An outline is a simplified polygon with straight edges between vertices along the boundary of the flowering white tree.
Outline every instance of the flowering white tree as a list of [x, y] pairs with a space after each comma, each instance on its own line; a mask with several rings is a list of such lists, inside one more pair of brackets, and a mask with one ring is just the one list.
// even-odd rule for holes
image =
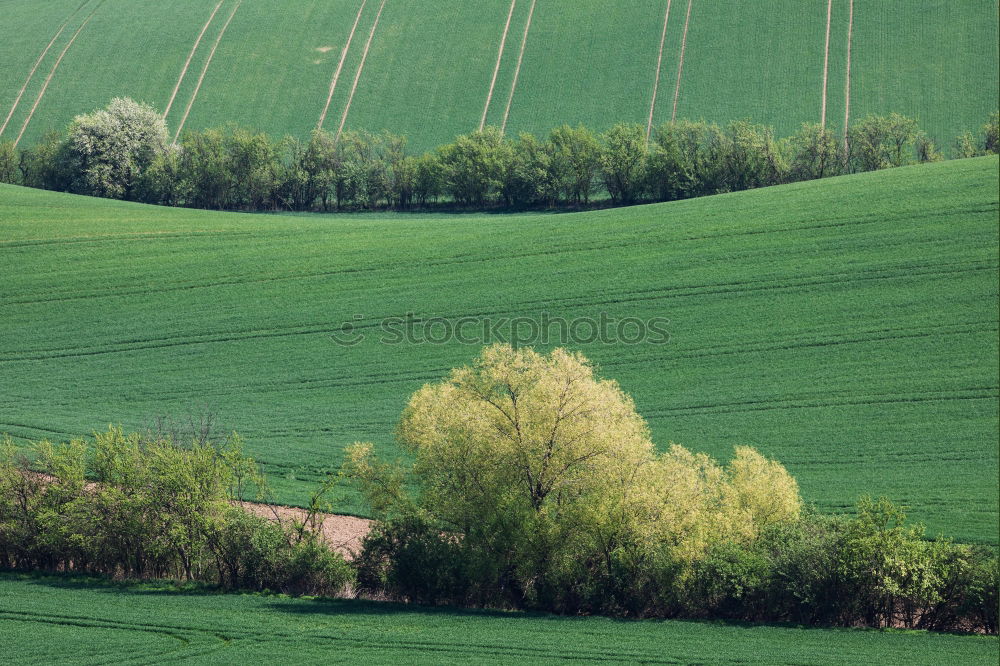
[[129, 199], [141, 174], [167, 147], [167, 133], [165, 121], [151, 106], [136, 102], [129, 98], [115, 98], [105, 109], [77, 116], [69, 127], [69, 149], [78, 178], [74, 188], [81, 193], [110, 198]]

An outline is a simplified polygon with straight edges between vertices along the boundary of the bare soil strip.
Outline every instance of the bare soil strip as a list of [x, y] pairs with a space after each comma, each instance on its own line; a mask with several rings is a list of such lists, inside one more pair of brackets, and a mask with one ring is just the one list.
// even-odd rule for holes
[[63, 32], [71, 19], [90, 0], [85, 0], [66, 19], [41, 53], [28, 74], [23, 85], [15, 99], [12, 106], [3, 123], [0, 127], [0, 135], [1, 137], [8, 124], [37, 69], [40, 64], [55, 42]]
[[193, 57], [206, 31], [225, 0], [220, 0], [203, 26], [184, 64], [181, 72], [164, 111], [161, 117], [166, 118], [170, 110]]
[[17, 146], [27, 128], [45, 93], [57, 69], [65, 55], [74, 42], [77, 37], [103, 3], [103, 0], [94, 7], [94, 8], [73, 34], [71, 38], [61, 52], [44, 82], [28, 115], [25, 120], [17, 137], [14, 142], [14, 146]]
[[509, 96], [505, 109], [500, 132], [504, 133], [517, 84], [525, 50], [534, 10], [537, 0], [532, 0], [524, 30], [522, 41], [516, 66]]
[[317, 129], [322, 129], [336, 87], [351, 44], [367, 1], [363, 0], [362, 1], [347, 40], [341, 52], [339, 61], [330, 85], [327, 98], [317, 124]]
[[[318, 514], [320, 532], [325, 543], [331, 548], [350, 560], [360, 552], [362, 541], [371, 529], [372, 520], [353, 516], [334, 514]], [[299, 508], [239, 501], [238, 505], [252, 514], [281, 523], [288, 523], [292, 521], [303, 522], [307, 519], [307, 510]]]
[[820, 126], [825, 127], [827, 100], [828, 74], [829, 53], [831, 28], [832, 6], [833, 0], [828, 0], [825, 41], [822, 93], [821, 115]]
[[851, 60], [852, 38], [854, 10], [854, 0], [850, 0], [849, 5], [849, 17], [847, 39], [846, 73], [845, 78], [845, 112], [843, 128], [843, 139], [845, 154], [847, 150], [848, 128], [850, 110], [851, 78]]
[[181, 132], [196, 98], [215, 53], [229, 25], [242, 3], [242, 0], [238, 0], [218, 35], [209, 53], [205, 63], [200, 73], [197, 83], [176, 131], [173, 141], [176, 142]]
[[516, 4], [516, 0], [512, 0], [509, 10], [508, 15], [501, 39], [495, 66], [479, 127], [480, 132], [484, 128], [488, 110], [493, 94], [498, 75], [508, 33]]
[[646, 136], [647, 144], [650, 137], [658, 89], [658, 84], [660, 77], [662, 58], [671, 4], [671, 0], [667, 0], [666, 8], [660, 42], [651, 103], [647, 125]]
[[359, 82], [367, 57], [372, 42], [383, 10], [387, 0], [382, 0], [381, 4], [377, 13], [368, 38], [363, 51], [362, 58], [357, 70], [348, 99], [343, 112], [336, 136], [335, 140], [339, 140], [346, 122], [351, 104]]
[[682, 73], [683, 64], [686, 46], [686, 39], [688, 32], [689, 22], [693, 0], [689, 0], [687, 8], [685, 22], [683, 30], [681, 46], [679, 58], [671, 120], [672, 122], [676, 120], [676, 117]]

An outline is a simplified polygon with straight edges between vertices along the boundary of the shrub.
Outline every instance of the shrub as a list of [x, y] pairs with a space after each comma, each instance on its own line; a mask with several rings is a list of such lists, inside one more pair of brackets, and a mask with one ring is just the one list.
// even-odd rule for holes
[[[189, 446], [111, 428], [96, 435], [92, 456], [82, 440], [59, 446], [42, 441], [21, 452], [7, 438], [0, 450], [0, 567], [25, 570], [76, 571], [131, 578], [168, 578], [214, 582], [222, 587], [279, 591], [294, 594], [337, 594], [353, 581], [353, 568], [323, 543], [315, 525], [282, 525], [249, 514], [234, 504], [246, 488], [263, 484], [254, 462], [242, 455], [240, 440], [235, 434], [222, 446], [197, 441]], [[84, 481], [89, 468], [96, 483]]]

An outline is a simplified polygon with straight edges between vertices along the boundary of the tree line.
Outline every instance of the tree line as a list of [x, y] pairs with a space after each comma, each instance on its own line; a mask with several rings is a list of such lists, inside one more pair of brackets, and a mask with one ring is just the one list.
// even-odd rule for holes
[[340, 594], [353, 578], [353, 571], [342, 556], [325, 546], [315, 517], [321, 504], [322, 488], [313, 495], [312, 508], [304, 521], [283, 522], [253, 515], [239, 504], [250, 493], [259, 496], [266, 487], [255, 462], [242, 454], [242, 442], [236, 434], [217, 444], [203, 439], [186, 442], [147, 433], [126, 433], [118, 427], [96, 435], [91, 447], [79, 439], [62, 445], [42, 441], [20, 449], [8, 437], [0, 442], [0, 569], [94, 574], [123, 579], [166, 579], [214, 584], [223, 589], [266, 590], [297, 594]]
[[[614, 381], [598, 377], [584, 356], [558, 349], [545, 356], [528, 349], [493, 344], [469, 365], [417, 391], [407, 403], [396, 433], [408, 459], [389, 463], [376, 457], [369, 443], [349, 446], [342, 467], [314, 490], [302, 520], [269, 520], [244, 510], [243, 498], [268, 499], [265, 480], [235, 434], [217, 443], [203, 433], [186, 440], [160, 432], [126, 434], [120, 427], [96, 434], [92, 444], [39, 442], [20, 449], [8, 438], [0, 443], [0, 569], [97, 574], [122, 579], [168, 579], [200, 582], [218, 587], [316, 595], [356, 595], [424, 604], [523, 609], [630, 617], [703, 618], [829, 626], [905, 627], [930, 630], [998, 633], [1000, 566], [996, 548], [926, 538], [923, 527], [906, 523], [904, 510], [885, 499], [861, 498], [854, 516], [823, 516], [803, 503], [796, 481], [781, 464], [748, 447], [738, 447], [727, 465], [674, 444], [659, 452], [632, 401]], [[322, 511], [332, 510], [324, 498], [341, 482], [353, 483], [370, 507], [374, 525], [349, 563], [322, 539]]]
[[371, 445], [357, 444], [347, 453], [347, 474], [358, 482], [378, 520], [355, 563], [358, 590], [410, 601], [636, 617], [688, 617], [826, 625], [996, 632], [1000, 565], [995, 550], [925, 537], [923, 527], [906, 524], [903, 510], [886, 499], [861, 498], [855, 516], [822, 516], [804, 506], [795, 481], [783, 466], [748, 447], [738, 447], [727, 466], [674, 444], [661, 454], [653, 447], [647, 426], [616, 382], [597, 377], [585, 357], [558, 349], [547, 355], [496, 344], [484, 350], [471, 366], [454, 370], [446, 380], [426, 386], [412, 396], [399, 424], [398, 439], [411, 455], [411, 463], [389, 463], [374, 457]]
[[[556, 127], [544, 139], [525, 132], [513, 139], [492, 126], [462, 136], [423, 155], [408, 154], [406, 137], [386, 132], [347, 131], [338, 136], [316, 129], [306, 141], [293, 137], [277, 138], [239, 126], [185, 132], [179, 144], [169, 143], [165, 121], [152, 107], [119, 97], [104, 109], [76, 117], [65, 131], [48, 133], [38, 144], [18, 151], [11, 142], [0, 143], [0, 182], [162, 205], [238, 211], [328, 211], [454, 207], [466, 209], [581, 208], [597, 203], [617, 205], [674, 200], [943, 159], [941, 151], [913, 119], [897, 114], [867, 116], [851, 125], [844, 140], [822, 125], [805, 123], [795, 135], [776, 139], [772, 128], [743, 119], [724, 125], [684, 120], [662, 124], [648, 138], [640, 124], [618, 124], [600, 135], [581, 125]], [[977, 136], [967, 131], [956, 138], [952, 153], [959, 158], [998, 152], [998, 114], [994, 112]]]

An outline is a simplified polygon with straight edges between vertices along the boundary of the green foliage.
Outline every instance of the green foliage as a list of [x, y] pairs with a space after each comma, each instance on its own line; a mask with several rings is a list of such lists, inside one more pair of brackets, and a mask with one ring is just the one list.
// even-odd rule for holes
[[0, 183], [19, 184], [20, 180], [18, 153], [16, 149], [11, 141], [0, 141]]
[[458, 203], [471, 206], [482, 206], [497, 201], [501, 194], [506, 173], [513, 158], [513, 149], [504, 138], [499, 128], [487, 127], [474, 133], [457, 137], [454, 143], [439, 147], [438, 154], [444, 176], [444, 190]]
[[803, 123], [800, 130], [789, 139], [791, 158], [789, 176], [792, 181], [808, 180], [838, 175], [842, 168], [842, 149], [834, 132], [816, 123]]
[[645, 183], [647, 150], [643, 127], [637, 124], [618, 124], [601, 136], [602, 146], [599, 160], [601, 167], [601, 174], [608, 193], [614, 203], [621, 205], [632, 204], [642, 196]]
[[[353, 579], [353, 572], [342, 557], [323, 544], [316, 523], [286, 526], [253, 516], [235, 504], [252, 488], [263, 494], [265, 485], [254, 462], [242, 454], [242, 440], [235, 433], [219, 448], [206, 441], [182, 446], [168, 439], [152, 439], [114, 427], [96, 435], [91, 456], [82, 440], [58, 445], [38, 441], [27, 458], [7, 438], [0, 452], [0, 566], [11, 569], [93, 573], [126, 578], [172, 578], [180, 580], [213, 582], [231, 589], [269, 589], [298, 594], [337, 594]], [[95, 482], [86, 482], [88, 471]]]
[[397, 515], [367, 541], [361, 567], [365, 586], [381, 583], [390, 594], [419, 600], [538, 607], [567, 611], [609, 612], [621, 607], [642, 615], [653, 601], [636, 592], [629, 578], [663, 578], [653, 564], [666, 562], [668, 568], [695, 560], [717, 541], [751, 542], [762, 528], [796, 518], [800, 504], [797, 486], [784, 469], [748, 448], [739, 449], [729, 470], [723, 470], [705, 455], [695, 455], [676, 445], [662, 457], [655, 454], [646, 426], [615, 382], [596, 378], [584, 357], [558, 349], [547, 356], [499, 344], [486, 348], [471, 366], [454, 370], [445, 382], [426, 386], [412, 396], [399, 425], [399, 439], [413, 455], [412, 477], [417, 489], [415, 502], [401, 492], [401, 470], [372, 459], [370, 447], [356, 446], [350, 453], [346, 473], [355, 477], [380, 513]]
[[913, 163], [915, 159], [914, 149], [919, 135], [919, 130], [915, 120], [894, 112], [887, 116], [869, 115], [851, 126], [848, 133], [848, 163], [851, 171], [868, 171], [901, 166]]
[[600, 143], [590, 130], [582, 125], [572, 128], [568, 124], [551, 130], [549, 137], [552, 155], [550, 177], [559, 188], [563, 199], [578, 206], [588, 204], [594, 188], [594, 182], [600, 166]]

